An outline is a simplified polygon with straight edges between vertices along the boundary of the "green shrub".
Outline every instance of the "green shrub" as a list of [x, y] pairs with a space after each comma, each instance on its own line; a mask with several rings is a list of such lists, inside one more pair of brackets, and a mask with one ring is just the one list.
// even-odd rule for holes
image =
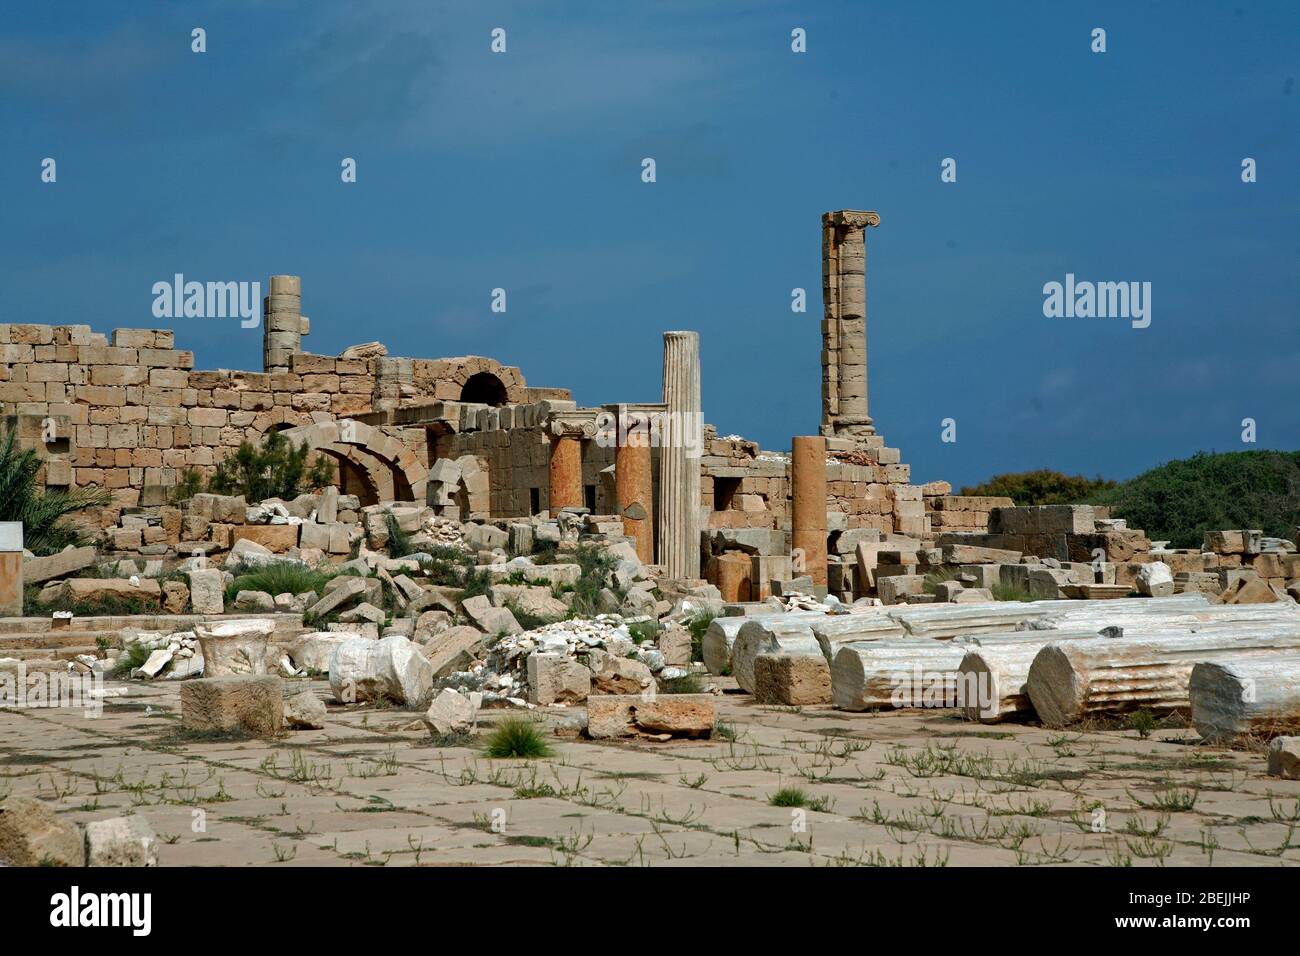
[[242, 495], [250, 502], [273, 498], [289, 500], [311, 489], [321, 488], [334, 482], [335, 471], [332, 462], [322, 453], [309, 462], [311, 452], [307, 445], [294, 446], [282, 432], [274, 431], [266, 433], [259, 447], [244, 441], [235, 452], [219, 463], [208, 484], [217, 493]]
[[388, 538], [388, 552], [391, 557], [396, 558], [403, 557], [411, 553], [413, 549], [410, 544], [410, 536], [402, 529], [396, 516], [391, 511], [385, 514], [386, 529]]
[[433, 583], [444, 586], [461, 587], [465, 579], [466, 573], [474, 567], [475, 559], [473, 555], [457, 547], [442, 545], [437, 545], [427, 550], [427, 557], [421, 559], [421, 566], [428, 577]]
[[686, 625], [692, 640], [692, 649], [691, 656], [693, 661], [702, 661], [702, 642], [710, 624], [718, 616], [715, 612], [706, 609], [698, 611], [689, 618]]
[[256, 567], [241, 567], [233, 570], [234, 580], [226, 589], [227, 600], [232, 602], [239, 591], [262, 591], [273, 596], [283, 593], [298, 594], [313, 590], [319, 596], [323, 594], [325, 585], [332, 575], [290, 562], [277, 562], [266, 566]]
[[648, 620], [635, 622], [628, 625], [629, 634], [635, 644], [639, 644], [649, 642], [653, 643], [658, 635], [660, 628], [658, 620]]
[[471, 566], [465, 570], [460, 585], [462, 590], [461, 599], [487, 594], [492, 584], [490, 572], [486, 569], [477, 569]]
[[660, 679], [659, 684], [660, 692], [666, 694], [697, 694], [703, 692], [703, 684], [698, 674], [689, 673], [680, 677]]
[[769, 798], [769, 804], [778, 807], [789, 807], [798, 808], [807, 806], [810, 801], [809, 795], [802, 788], [795, 786], [786, 786], [773, 793]]
[[206, 483], [203, 474], [194, 468], [187, 468], [181, 474], [175, 486], [171, 489], [170, 496], [171, 503], [179, 503], [190, 499], [204, 490]]
[[1149, 710], [1139, 709], [1130, 716], [1128, 722], [1128, 728], [1136, 731], [1141, 739], [1145, 739], [1149, 737], [1158, 724], [1155, 717]]
[[510, 718], [500, 723], [488, 737], [484, 751], [485, 756], [498, 759], [513, 758], [535, 759], [551, 756], [551, 748], [534, 721], [516, 718]]
[[580, 576], [573, 588], [574, 598], [571, 607], [575, 615], [582, 617], [594, 617], [598, 612], [598, 603], [600, 591], [609, 586], [610, 576], [617, 562], [614, 556], [605, 550], [588, 545], [581, 545], [573, 551], [572, 559], [580, 566]]
[[106, 595], [87, 600], [71, 601], [59, 598], [44, 604], [38, 599], [42, 585], [32, 585], [24, 588], [24, 607], [26, 613], [45, 616], [58, 612], [70, 612], [76, 617], [100, 617], [156, 614], [160, 608], [158, 602], [141, 596], [129, 595]]
[[84, 508], [107, 505], [110, 500], [108, 491], [97, 488], [83, 488], [66, 491], [42, 489], [37, 478], [43, 463], [32, 449], [20, 450], [15, 447], [17, 434], [15, 429], [9, 428], [0, 444], [0, 521], [19, 521], [23, 523], [24, 545], [36, 555], [52, 555], [68, 546], [85, 544], [87, 539], [80, 530], [68, 524], [65, 519], [70, 514]]
[[1267, 536], [1292, 538], [1300, 521], [1300, 452], [1254, 450], [1222, 453], [1200, 452], [1186, 459], [1170, 461], [1122, 483], [1067, 475], [1047, 470], [999, 475], [980, 485], [961, 489], [963, 495], [1010, 496], [1017, 505], [1074, 503], [1108, 505], [1114, 517], [1126, 519], [1130, 528], [1143, 530], [1151, 540], [1168, 540], [1174, 548], [1199, 548], [1207, 531], [1238, 529], [1260, 529]]
[[1300, 521], [1300, 452], [1262, 450], [1221, 453], [1201, 453], [1151, 469], [1093, 500], [1111, 506], [1113, 516], [1126, 519], [1130, 527], [1143, 529], [1151, 540], [1168, 540], [1174, 548], [1199, 548], [1207, 531], [1235, 529], [1259, 529], [1269, 536], [1292, 538]]
[[1116, 482], [1098, 477], [1089, 479], [1081, 475], [1070, 476], [1047, 468], [1032, 471], [1000, 474], [979, 485], [961, 488], [961, 495], [996, 497], [1010, 497], [1017, 506], [1083, 503], [1102, 492], [1116, 487]]
[[141, 644], [137, 642], [132, 642], [126, 646], [116, 661], [112, 670], [112, 677], [123, 678], [128, 677], [131, 671], [143, 665], [149, 658], [151, 652]]
[[1026, 587], [1018, 585], [1009, 585], [999, 582], [992, 584], [990, 591], [995, 601], [1013, 601], [1030, 602], [1034, 600]]

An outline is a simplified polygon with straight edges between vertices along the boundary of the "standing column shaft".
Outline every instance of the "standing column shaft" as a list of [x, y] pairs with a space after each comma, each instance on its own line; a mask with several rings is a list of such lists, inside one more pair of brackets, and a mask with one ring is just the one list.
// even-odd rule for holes
[[661, 431], [659, 533], [659, 561], [668, 577], [674, 579], [698, 579], [700, 575], [700, 521], [701, 493], [699, 423], [701, 413], [699, 339], [698, 333], [689, 331], [664, 332], [663, 401], [669, 413]]
[[867, 387], [867, 338], [865, 277], [866, 267], [865, 228], [879, 224], [879, 216], [875, 212], [843, 210], [824, 214], [822, 218], [823, 292], [824, 307], [823, 330], [822, 435], [873, 435], [873, 424], [868, 412]]
[[576, 437], [562, 435], [552, 439], [549, 466], [549, 509], [553, 515], [566, 507], [583, 507], [581, 440]]
[[[627, 425], [621, 422], [619, 432], [624, 437], [617, 446], [615, 454], [615, 487], [617, 507], [623, 520], [624, 534], [633, 539], [638, 556], [643, 564], [654, 564], [652, 463], [648, 436], [645, 431], [637, 430], [635, 434], [630, 434]], [[620, 419], [626, 414], [620, 411]]]
[[10, 522], [0, 522], [0, 616], [21, 617], [24, 613], [24, 581], [23, 570], [24, 548], [24, 524], [18, 520]]
[[301, 281], [299, 276], [277, 275], [270, 277], [268, 294], [263, 301], [264, 367], [265, 372], [289, 372], [292, 354], [301, 350], [301, 339], [306, 321], [301, 314]]
[[811, 577], [815, 585], [827, 586], [827, 478], [825, 437], [803, 436], [793, 438], [791, 461], [792, 513], [792, 547], [803, 556], [804, 573]]

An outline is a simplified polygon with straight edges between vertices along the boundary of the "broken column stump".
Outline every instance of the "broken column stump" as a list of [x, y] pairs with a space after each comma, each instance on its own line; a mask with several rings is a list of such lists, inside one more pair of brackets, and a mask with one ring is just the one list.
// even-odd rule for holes
[[587, 735], [596, 739], [635, 736], [662, 736], [709, 737], [716, 723], [716, 708], [713, 696], [708, 694], [611, 695], [591, 695], [587, 700]]
[[185, 681], [181, 686], [182, 727], [186, 730], [209, 733], [242, 731], [258, 736], [271, 736], [279, 733], [284, 723], [281, 680], [273, 675], [241, 675]]
[[831, 700], [831, 684], [829, 664], [824, 657], [807, 655], [761, 654], [754, 658], [754, 695], [756, 703], [795, 706], [829, 704]]

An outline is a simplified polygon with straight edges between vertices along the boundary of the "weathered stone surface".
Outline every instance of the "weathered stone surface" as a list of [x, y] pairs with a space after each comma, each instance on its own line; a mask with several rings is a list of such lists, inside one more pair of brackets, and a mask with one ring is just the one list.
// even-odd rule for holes
[[687, 667], [691, 662], [692, 646], [692, 638], [690, 633], [682, 624], [672, 623], [663, 628], [658, 635], [657, 642], [658, 647], [664, 658], [665, 666]]
[[266, 654], [269, 636], [275, 629], [274, 621], [258, 618], [196, 623], [195, 630], [203, 655], [205, 676], [210, 678], [246, 674], [258, 675], [266, 672]]
[[23, 581], [27, 584], [32, 584], [63, 577], [85, 568], [93, 566], [97, 559], [97, 550], [93, 545], [75, 548], [70, 548], [53, 555], [42, 557], [27, 557], [23, 559], [22, 566]]
[[434, 669], [419, 647], [402, 635], [393, 635], [376, 641], [365, 638], [352, 638], [337, 647], [330, 663], [330, 685], [337, 700], [346, 703], [383, 699], [403, 704], [419, 704], [428, 699], [434, 678]]
[[153, 650], [146, 661], [136, 671], [136, 675], [151, 679], [157, 676], [172, 659], [174, 655], [173, 651], [165, 647]]
[[417, 643], [426, 644], [433, 638], [449, 629], [453, 624], [453, 616], [446, 611], [438, 609], [421, 612], [415, 620], [412, 639]]
[[232, 540], [236, 542], [246, 540], [253, 542], [276, 554], [282, 554], [297, 546], [299, 542], [299, 526], [295, 524], [269, 524], [265, 525], [246, 525], [238, 527], [232, 532]]
[[467, 616], [487, 634], [492, 635], [521, 633], [523, 629], [508, 609], [493, 607], [485, 595], [477, 595], [462, 601], [462, 606]]
[[278, 555], [257, 541], [250, 538], [241, 538], [231, 541], [231, 549], [226, 561], [226, 568], [248, 567], [253, 568], [266, 566], [286, 559]]
[[527, 670], [529, 701], [543, 706], [558, 703], [579, 703], [586, 700], [591, 692], [592, 682], [592, 672], [584, 665], [566, 655], [534, 652], [527, 658]]
[[157, 854], [158, 839], [153, 829], [142, 816], [134, 815], [90, 822], [85, 826], [86, 865], [93, 867], [149, 867], [158, 865]]
[[1174, 582], [1171, 569], [1165, 563], [1157, 561], [1146, 564], [1139, 569], [1135, 583], [1139, 594], [1150, 597], [1168, 597], [1174, 593]]
[[1275, 737], [1269, 744], [1267, 756], [1267, 768], [1269, 775], [1291, 780], [1300, 780], [1300, 736]]
[[562, 619], [568, 614], [568, 606], [554, 596], [550, 588], [542, 586], [514, 585], [493, 585], [489, 591], [492, 604], [498, 607], [516, 608], [521, 611], [547, 619]]
[[1195, 633], [1147, 632], [1136, 638], [1122, 637], [1103, 640], [1068, 641], [1044, 646], [1034, 658], [1026, 682], [1028, 694], [1041, 722], [1048, 727], [1064, 727], [1091, 714], [1124, 712], [1143, 708], [1158, 713], [1190, 707], [1189, 686], [1193, 666], [1202, 661], [1231, 662], [1242, 656], [1279, 656], [1300, 655], [1300, 616], [1295, 623], [1256, 627], [1236, 626], [1216, 628], [1207, 624]]
[[923, 575], [905, 574], [901, 575], [877, 576], [876, 581], [877, 593], [883, 603], [888, 605], [898, 603], [904, 595], [913, 595], [923, 593], [925, 579]]
[[1238, 580], [1235, 586], [1227, 588], [1220, 594], [1218, 599], [1219, 603], [1236, 605], [1253, 604], [1266, 604], [1275, 602], [1279, 599], [1275, 591], [1264, 581], [1257, 578]]
[[1300, 654], [1277, 651], [1252, 657], [1233, 657], [1222, 660], [1213, 657], [1197, 662], [1191, 672], [1188, 689], [1193, 727], [1207, 740], [1230, 741], [1237, 737], [1249, 735], [1262, 739], [1300, 732]]
[[482, 697], [478, 692], [462, 694], [452, 688], [444, 688], [431, 702], [429, 708], [422, 718], [431, 734], [442, 736], [472, 732], [476, 724], [477, 714]]
[[58, 593], [60, 600], [73, 604], [103, 600], [136, 600], [148, 606], [158, 607], [161, 600], [161, 588], [156, 580], [149, 578], [138, 578], [134, 584], [130, 579], [112, 578], [108, 579], [74, 578], [63, 582]]
[[356, 606], [339, 614], [339, 620], [345, 623], [368, 622], [381, 626], [387, 619], [387, 613], [380, 608], [366, 602], [362, 602]]
[[261, 737], [279, 733], [283, 725], [283, 699], [280, 679], [272, 675], [239, 675], [241, 676], [211, 677], [184, 682], [181, 687], [182, 726], [188, 730], [203, 732], [244, 731]]
[[14, 866], [30, 867], [47, 865], [77, 867], [85, 863], [85, 844], [80, 830], [72, 821], [60, 818], [47, 804], [34, 799], [12, 795], [0, 802], [0, 860]]
[[754, 658], [754, 696], [757, 703], [795, 706], [825, 704], [831, 702], [831, 682], [829, 662], [822, 656], [796, 656], [776, 654], [761, 654]]
[[647, 665], [639, 661], [621, 657], [594, 649], [589, 657], [593, 680], [592, 692], [596, 694], [638, 694], [654, 685], [653, 673]]
[[195, 614], [224, 614], [224, 583], [222, 571], [212, 568], [188, 571], [190, 586], [190, 603]]
[[247, 590], [241, 590], [237, 592], [234, 604], [237, 610], [246, 611], [266, 611], [270, 612], [275, 610], [275, 601], [273, 596], [263, 591]]
[[283, 704], [285, 725], [292, 729], [323, 729], [327, 711], [325, 704], [313, 691], [303, 691], [303, 692], [286, 697]]
[[670, 734], [676, 736], [705, 737], [710, 735], [716, 722], [716, 706], [712, 695], [704, 694], [659, 695], [592, 695], [587, 699], [588, 735], [596, 739], [628, 736]]
[[298, 637], [288, 646], [287, 653], [291, 660], [296, 666], [309, 672], [323, 674], [328, 672], [331, 659], [335, 649], [345, 641], [351, 639], [351, 635], [334, 632], [312, 632]]
[[307, 613], [314, 617], [324, 616], [354, 601], [367, 592], [366, 579], [353, 575], [340, 575], [331, 582], [333, 586], [316, 602], [309, 608]]
[[463, 625], [453, 627], [429, 637], [421, 646], [424, 654], [433, 668], [436, 677], [442, 677], [455, 671], [465, 669], [475, 658], [481, 649], [484, 639], [484, 634], [474, 627]]
[[190, 601], [190, 589], [181, 581], [167, 581], [162, 584], [163, 595], [162, 600], [163, 610], [172, 614], [180, 614], [184, 612]]

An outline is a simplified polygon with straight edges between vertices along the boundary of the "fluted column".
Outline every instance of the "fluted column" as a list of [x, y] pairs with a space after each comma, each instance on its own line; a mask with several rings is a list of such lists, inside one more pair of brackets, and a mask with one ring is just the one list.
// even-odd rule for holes
[[699, 446], [701, 406], [699, 344], [698, 333], [690, 331], [664, 332], [663, 401], [668, 411], [661, 433], [659, 532], [659, 562], [670, 579], [698, 579], [700, 575], [699, 515], [701, 504], [700, 450]]
[[825, 436], [851, 437], [874, 434], [873, 422], [868, 413], [867, 382], [866, 274], [865, 228], [879, 226], [879, 215], [871, 211], [840, 210], [822, 216], [823, 294], [824, 305], [822, 366], [823, 370], [822, 394], [823, 402], [821, 433]]
[[802, 554], [803, 572], [811, 577], [815, 585], [825, 586], [827, 582], [827, 474], [825, 438], [816, 436], [802, 436], [793, 438], [791, 462], [792, 514], [792, 546], [796, 552]]
[[617, 433], [620, 437], [615, 453], [615, 490], [617, 507], [623, 521], [624, 534], [633, 539], [638, 556], [643, 564], [654, 564], [652, 466], [648, 430], [630, 428], [626, 420], [627, 416], [643, 414], [620, 409]]

